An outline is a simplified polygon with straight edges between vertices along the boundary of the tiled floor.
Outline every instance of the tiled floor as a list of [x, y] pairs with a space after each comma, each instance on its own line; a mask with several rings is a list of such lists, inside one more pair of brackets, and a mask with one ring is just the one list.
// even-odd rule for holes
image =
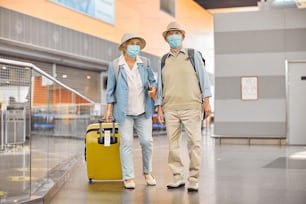
[[47, 137], [39, 135], [32, 135], [31, 142], [27, 139], [23, 145], [14, 145], [6, 146], [5, 150], [0, 151], [0, 204], [5, 203], [17, 203], [23, 200], [29, 200], [30, 195], [40, 196], [45, 194], [50, 186], [59, 179], [69, 164], [71, 164], [76, 155], [84, 155], [80, 153], [84, 151], [84, 140], [59, 137]]
[[[125, 190], [122, 185], [122, 182], [112, 182], [96, 181], [90, 184], [87, 177], [86, 164], [82, 158], [72, 172], [70, 178], [62, 188], [51, 201], [51, 204], [67, 204], [65, 203], [82, 204], [109, 203], [113, 204], [120, 203], [125, 204], [134, 203], [153, 204], [157, 203], [164, 204], [168, 203], [177, 204], [198, 204], [196, 203], [208, 204], [306, 204], [306, 146], [254, 145], [236, 145], [216, 144], [212, 138], [208, 136], [207, 132], [203, 132], [203, 145], [204, 149], [200, 185], [200, 189], [198, 193], [188, 193], [186, 188], [171, 190], [167, 190], [166, 185], [171, 180], [171, 174], [167, 165], [168, 144], [166, 136], [162, 134], [154, 136], [154, 145], [153, 172], [158, 182], [157, 186], [151, 187], [146, 186], [141, 170], [141, 159], [140, 150], [137, 139], [135, 139], [134, 161], [136, 173], [136, 190]], [[186, 169], [186, 177], [188, 174], [187, 168], [188, 158], [185, 144], [183, 154], [185, 159]], [[183, 145], [186, 141], [183, 138]]]

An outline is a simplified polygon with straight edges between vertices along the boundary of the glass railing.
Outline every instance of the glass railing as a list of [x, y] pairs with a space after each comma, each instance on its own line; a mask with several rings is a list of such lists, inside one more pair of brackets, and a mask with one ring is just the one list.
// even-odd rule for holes
[[97, 120], [102, 114], [104, 107], [103, 105], [95, 103], [76, 91], [66, 86], [48, 74], [41, 70], [33, 64], [4, 59], [0, 59], [0, 203], [17, 203], [20, 201], [29, 199], [34, 196], [39, 196], [49, 188], [51, 188], [64, 173], [66, 169], [70, 167], [72, 162], [84, 154], [84, 141], [87, 125]]

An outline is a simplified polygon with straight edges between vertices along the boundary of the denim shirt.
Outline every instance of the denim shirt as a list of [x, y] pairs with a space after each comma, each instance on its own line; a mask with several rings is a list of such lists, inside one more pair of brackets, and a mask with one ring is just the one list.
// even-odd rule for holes
[[[212, 95], [210, 87], [210, 84], [207, 72], [206, 72], [204, 64], [201, 57], [200, 53], [199, 53], [195, 51], [194, 53], [195, 69], [197, 75], [198, 81], [199, 79], [200, 88], [202, 96], [202, 100], [206, 97], [211, 97]], [[155, 102], [155, 104], [156, 106], [161, 105], [163, 105], [163, 96], [162, 77], [162, 69], [160, 65], [158, 68], [157, 83], [158, 81], [157, 90], [157, 98]], [[184, 48], [183, 48], [179, 51], [185, 53], [188, 51]], [[170, 51], [167, 56], [172, 55], [172, 54]], [[173, 73], [174, 75], [176, 74], [174, 73]]]
[[[129, 89], [128, 84], [127, 77], [126, 73], [122, 64], [118, 64], [119, 68], [117, 78], [115, 75], [113, 62], [110, 62], [108, 68], [108, 78], [107, 82], [106, 101], [108, 103], [113, 103], [113, 116], [117, 123], [121, 123], [125, 121], [127, 111], [128, 103], [128, 93]], [[144, 91], [145, 99], [145, 114], [146, 118], [151, 118], [154, 110], [154, 101], [148, 94], [148, 89], [149, 85], [157, 87], [157, 85], [151, 66], [150, 60], [147, 58], [147, 66], [145, 69], [144, 64], [138, 56], [136, 57], [139, 59], [135, 60], [142, 63], [136, 63], [139, 70]]]

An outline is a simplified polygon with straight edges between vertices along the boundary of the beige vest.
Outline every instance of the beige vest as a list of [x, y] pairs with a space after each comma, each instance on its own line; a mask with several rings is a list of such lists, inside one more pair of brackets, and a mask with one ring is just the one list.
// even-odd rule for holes
[[164, 95], [163, 104], [163, 111], [186, 110], [190, 109], [197, 110], [201, 110], [201, 93], [196, 73], [191, 63], [188, 59], [188, 54], [180, 52], [176, 57], [170, 55], [166, 60], [165, 65], [162, 69], [163, 91], [163, 97]]

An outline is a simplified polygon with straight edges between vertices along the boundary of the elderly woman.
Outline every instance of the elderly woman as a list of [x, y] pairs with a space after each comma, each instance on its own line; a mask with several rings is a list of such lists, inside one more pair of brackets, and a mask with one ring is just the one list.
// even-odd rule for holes
[[154, 109], [154, 104], [153, 95], [156, 94], [156, 88], [157, 84], [153, 73], [149, 59], [139, 56], [139, 52], [145, 47], [146, 43], [144, 39], [133, 33], [125, 33], [122, 37], [119, 49], [122, 53], [122, 55], [109, 64], [108, 72], [107, 91], [106, 97], [107, 107], [105, 118], [114, 118], [119, 125], [120, 139], [120, 153], [122, 170], [124, 185], [126, 189], [135, 189], [133, 157], [133, 129], [135, 126], [142, 150], [143, 173], [147, 185], [152, 186], [156, 185], [156, 181], [152, 175], [152, 149], [153, 145], [152, 130], [152, 116]]

